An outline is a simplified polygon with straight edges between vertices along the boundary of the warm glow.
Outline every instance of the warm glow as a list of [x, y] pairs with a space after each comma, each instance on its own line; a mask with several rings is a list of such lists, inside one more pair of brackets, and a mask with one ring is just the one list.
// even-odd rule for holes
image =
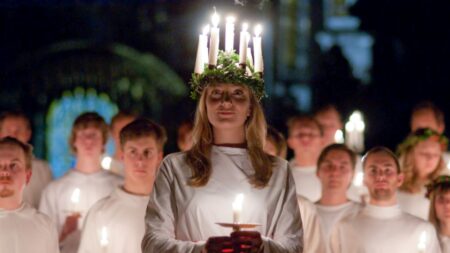
[[242, 31], [245, 32], [248, 30], [248, 24], [247, 23], [243, 23], [242, 26]]
[[419, 242], [417, 246], [418, 250], [420, 251], [424, 251], [426, 249], [427, 235], [426, 231], [422, 231], [420, 235]]
[[71, 196], [71, 202], [75, 204], [79, 203], [80, 199], [80, 192], [81, 192], [79, 188], [76, 188], [73, 192]]
[[106, 170], [110, 170], [112, 161], [112, 158], [108, 156], [106, 156], [102, 159], [101, 163], [101, 167]]
[[232, 16], [228, 16], [226, 19], [226, 22], [229, 23], [234, 23], [236, 19], [234, 19], [236, 18]]
[[357, 172], [353, 180], [353, 185], [357, 187], [359, 187], [363, 186], [363, 179], [364, 175], [363, 172]]
[[344, 143], [344, 135], [342, 130], [338, 129], [339, 130], [336, 130], [334, 137], [335, 142], [338, 143]]
[[220, 19], [220, 16], [216, 13], [218, 12], [214, 12], [214, 14], [213, 14], [211, 19], [212, 21], [213, 27], [217, 27], [219, 23]]
[[202, 34], [205, 35], [207, 35], [209, 33], [210, 27], [211, 26], [208, 25], [204, 26], [204, 27], [202, 31]]
[[109, 244], [108, 237], [108, 231], [106, 227], [104, 225], [101, 230], [101, 234], [100, 245], [103, 247], [107, 246]]
[[255, 30], [254, 30], [256, 38], [257, 37], [259, 37], [262, 31], [262, 26], [258, 24], [258, 25], [255, 26]]
[[233, 203], [232, 202], [233, 211], [240, 211], [242, 210], [242, 206], [244, 197], [245, 196], [241, 193], [237, 195]]

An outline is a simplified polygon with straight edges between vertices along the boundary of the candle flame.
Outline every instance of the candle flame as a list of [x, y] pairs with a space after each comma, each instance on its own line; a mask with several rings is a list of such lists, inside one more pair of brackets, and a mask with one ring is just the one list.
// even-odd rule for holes
[[424, 250], [426, 249], [427, 235], [426, 231], [422, 231], [420, 235], [419, 242], [417, 246], [418, 248], [418, 250]]
[[260, 35], [262, 31], [262, 27], [259, 23], [258, 25], [256, 25], [254, 29], [255, 29], [254, 32], [256, 37], [260, 36]]
[[207, 35], [209, 33], [210, 27], [209, 25], [205, 25], [203, 28], [202, 33], [203, 35]]
[[226, 18], [226, 22], [229, 23], [234, 23], [236, 19], [235, 18], [234, 16], [229, 16]]
[[243, 23], [242, 26], [242, 31], [245, 32], [248, 30], [248, 23]]
[[102, 168], [106, 170], [110, 170], [112, 161], [112, 158], [108, 156], [106, 156], [102, 159], [101, 164]]
[[338, 143], [344, 143], [344, 135], [342, 130], [338, 129], [339, 130], [336, 130], [334, 137], [335, 142]]
[[76, 188], [73, 192], [71, 196], [71, 202], [75, 204], [78, 203], [79, 203], [80, 197], [80, 189], [78, 188]]
[[213, 26], [216, 27], [218, 26], [220, 20], [220, 16], [216, 13], [218, 12], [214, 12], [214, 14], [213, 14], [211, 19], [212, 21]]
[[364, 176], [363, 172], [357, 172], [353, 181], [353, 185], [357, 187], [361, 187], [363, 184], [363, 180]]
[[232, 202], [233, 211], [240, 211], [242, 210], [242, 206], [244, 198], [244, 194], [241, 193], [237, 195], [233, 203]]
[[108, 231], [106, 227], [104, 225], [101, 230], [101, 237], [100, 242], [101, 246], [105, 247], [106, 246], [109, 244], [108, 235]]

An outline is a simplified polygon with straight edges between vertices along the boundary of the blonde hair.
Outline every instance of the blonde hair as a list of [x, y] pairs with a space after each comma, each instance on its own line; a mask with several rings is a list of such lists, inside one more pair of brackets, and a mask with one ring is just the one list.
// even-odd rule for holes
[[[208, 119], [206, 105], [207, 93], [208, 87], [202, 93], [197, 107], [192, 137], [193, 142], [193, 146], [186, 154], [186, 162], [192, 171], [192, 175], [188, 183], [190, 186], [199, 187], [206, 185], [212, 172], [210, 157], [211, 153], [211, 148], [214, 142], [213, 129]], [[247, 119], [245, 125], [245, 132], [247, 149], [251, 162], [253, 168], [255, 172], [249, 180], [252, 185], [257, 188], [265, 187], [268, 183], [272, 175], [273, 166], [274, 160], [267, 154], [263, 150], [267, 130], [267, 126], [262, 108], [252, 91], [247, 86], [243, 86], [249, 91], [250, 97], [251, 114]]]
[[[408, 192], [415, 192], [420, 191], [423, 186], [423, 182], [419, 182], [418, 174], [414, 162], [414, 148], [418, 145], [416, 144], [405, 149], [403, 151], [400, 155], [400, 163], [401, 169], [404, 175], [404, 181], [400, 189], [400, 190]], [[438, 164], [434, 171], [428, 175], [426, 184], [430, 182], [434, 179], [440, 175], [445, 168], [445, 164], [443, 160], [442, 156], [441, 156]]]

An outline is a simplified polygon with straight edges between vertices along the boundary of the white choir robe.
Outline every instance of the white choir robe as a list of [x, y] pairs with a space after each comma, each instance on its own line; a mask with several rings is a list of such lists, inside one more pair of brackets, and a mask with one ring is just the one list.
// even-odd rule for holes
[[207, 185], [200, 187], [192, 187], [187, 184], [192, 172], [185, 162], [185, 153], [177, 153], [169, 155], [162, 162], [147, 209], [146, 221], [146, 231], [143, 242], [143, 253], [164, 252], [201, 252], [206, 242], [209, 237], [230, 235], [232, 229], [221, 227], [215, 223], [219, 222], [232, 223], [233, 219], [232, 204], [237, 194], [244, 193], [244, 198], [240, 222], [245, 223], [256, 223], [261, 225], [251, 230], [258, 231], [262, 236], [264, 251], [274, 253], [281, 252], [297, 253], [302, 251], [303, 244], [302, 231], [302, 223], [296, 198], [294, 182], [286, 161], [275, 157], [276, 161], [271, 178], [267, 186], [263, 188], [255, 188], [249, 182], [249, 177], [254, 174], [246, 149], [212, 146], [211, 153], [211, 164], [212, 172]]
[[440, 236], [439, 234], [440, 243], [442, 251], [442, 253], [450, 253], [450, 237], [446, 236], [441, 234]]
[[410, 193], [403, 191], [397, 191], [397, 197], [398, 203], [402, 211], [423, 219], [428, 220], [429, 218], [430, 200], [425, 197], [426, 193], [426, 188], [425, 187], [418, 193]]
[[[77, 223], [80, 228], [89, 209], [99, 200], [109, 195], [118, 185], [122, 183], [122, 179], [118, 176], [104, 170], [91, 174], [86, 174], [73, 169], [59, 179], [51, 182], [44, 191], [41, 200], [40, 207], [40, 211], [48, 215], [55, 223], [57, 227], [58, 233], [60, 233], [67, 217], [72, 213], [79, 212], [81, 216]], [[66, 238], [61, 244], [61, 253], [77, 252], [79, 241], [79, 235], [80, 231], [78, 230]], [[71, 201], [72, 194], [76, 188], [80, 188], [80, 196], [79, 203], [75, 204]]]
[[330, 243], [331, 233], [338, 222], [347, 217], [353, 217], [357, 215], [361, 209], [362, 206], [358, 203], [351, 201], [349, 201], [343, 204], [335, 206], [327, 206], [316, 203], [316, 207], [320, 222], [321, 230], [323, 233], [324, 242], [326, 242], [326, 252], [331, 252]]
[[27, 203], [23, 203], [17, 210], [6, 210], [0, 209], [0, 252], [5, 253], [27, 253], [32, 252], [41, 253], [59, 253], [58, 238], [59, 238], [55, 226], [48, 216], [39, 212]]
[[[337, 224], [332, 233], [331, 240], [331, 249], [333, 253], [413, 253], [417, 252], [424, 253], [440, 253], [441, 251], [435, 229], [430, 223], [419, 218], [403, 212], [398, 205], [386, 207], [367, 205], [356, 216], [346, 218]], [[425, 248], [422, 252], [417, 249], [421, 241], [421, 236], [424, 231], [426, 234]]]
[[149, 200], [149, 196], [143, 196], [135, 195], [125, 192], [122, 187], [118, 187], [111, 195], [97, 202], [90, 210], [85, 220], [82, 232], [80, 245], [78, 253], [93, 253], [102, 252], [102, 246], [100, 242], [102, 238], [102, 230], [105, 226], [107, 233], [107, 238], [108, 242], [107, 249], [107, 253], [142, 253], [141, 244], [145, 230], [145, 225], [144, 221], [146, 208]]
[[320, 199], [321, 195], [321, 183], [319, 179], [316, 174], [317, 166], [298, 166], [293, 158], [289, 163], [293, 177], [295, 181], [296, 188], [296, 192], [298, 196], [302, 196], [314, 203]]
[[32, 175], [29, 182], [25, 188], [23, 192], [23, 201], [29, 204], [35, 208], [39, 207], [40, 200], [42, 193], [47, 185], [52, 181], [52, 176], [50, 168], [46, 161], [34, 158], [32, 161]]
[[319, 219], [316, 208], [312, 202], [301, 196], [297, 196], [300, 210], [301, 217], [304, 230], [304, 246], [303, 253], [325, 253], [326, 251], [323, 234], [320, 224]]

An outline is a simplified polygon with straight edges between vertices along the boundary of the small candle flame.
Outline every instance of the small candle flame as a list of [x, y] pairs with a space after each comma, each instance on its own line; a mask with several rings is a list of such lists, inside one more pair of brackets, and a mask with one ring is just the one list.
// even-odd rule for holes
[[334, 137], [335, 142], [338, 143], [344, 143], [344, 135], [342, 130], [338, 129], [339, 130], [336, 130]]
[[106, 156], [102, 159], [101, 164], [102, 168], [106, 170], [110, 170], [112, 161], [112, 158], [108, 156]]
[[354, 186], [359, 187], [361, 187], [363, 184], [363, 180], [364, 176], [363, 172], [357, 172], [354, 178], [353, 182]]
[[229, 16], [226, 18], [226, 22], [229, 23], [234, 23], [236, 19], [235, 18], [234, 16]]
[[108, 235], [108, 231], [106, 227], [104, 225], [101, 230], [101, 236], [100, 243], [102, 247], [104, 247], [108, 245], [109, 244]]
[[233, 211], [240, 211], [242, 210], [242, 206], [244, 197], [245, 196], [241, 193], [237, 195], [233, 203], [232, 202]]
[[71, 196], [71, 202], [75, 204], [79, 203], [80, 197], [80, 192], [81, 192], [79, 188], [76, 188], [73, 192]]
[[427, 235], [426, 231], [422, 231], [420, 235], [419, 242], [417, 246], [418, 250], [424, 251], [426, 249]]
[[216, 27], [218, 26], [220, 20], [220, 16], [218, 15], [216, 11], [215, 11], [211, 18], [213, 26]]
[[256, 25], [254, 29], [255, 29], [254, 32], [256, 37], [259, 37], [262, 31], [262, 27], [259, 23], [258, 25]]

